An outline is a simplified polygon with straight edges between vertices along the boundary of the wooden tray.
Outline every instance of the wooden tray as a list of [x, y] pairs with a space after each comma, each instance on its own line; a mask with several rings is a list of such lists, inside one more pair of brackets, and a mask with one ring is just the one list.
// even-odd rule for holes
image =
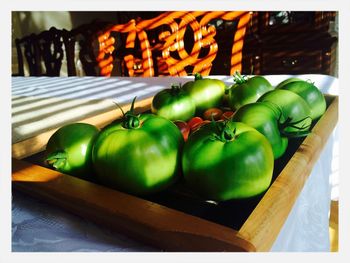
[[[60, 206], [67, 210], [130, 236], [145, 243], [170, 251], [267, 251], [271, 248], [291, 210], [311, 171], [338, 120], [338, 96], [326, 95], [327, 103], [327, 111], [314, 126], [311, 133], [305, 139], [298, 139], [291, 142], [286, 154], [275, 163], [273, 182], [267, 191], [261, 196], [245, 201], [230, 201], [217, 204], [196, 198], [181, 182], [164, 192], [159, 194], [142, 198], [130, 195], [110, 189], [92, 182], [86, 181], [51, 170], [40, 164], [41, 152], [44, 148], [48, 138], [55, 130], [50, 131], [20, 143], [13, 145], [12, 178], [13, 188]], [[115, 110], [90, 119], [82, 120], [101, 127], [117, 117]], [[141, 112], [149, 108], [151, 99], [139, 102], [135, 105]]]

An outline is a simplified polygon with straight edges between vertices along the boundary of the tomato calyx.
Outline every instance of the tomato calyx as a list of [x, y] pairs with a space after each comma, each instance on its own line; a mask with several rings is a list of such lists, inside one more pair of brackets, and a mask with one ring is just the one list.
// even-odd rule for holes
[[202, 80], [203, 78], [203, 76], [198, 72], [194, 73], [192, 73], [188, 75], [194, 76], [194, 81], [198, 80]]
[[194, 81], [199, 80], [203, 79], [203, 76], [199, 73], [198, 72], [194, 74], [195, 79], [196, 80]]
[[[300, 128], [298, 125], [298, 124], [303, 123], [305, 120], [310, 119], [312, 120], [313, 119], [309, 116], [306, 117], [301, 119], [297, 121], [292, 122], [292, 118], [288, 117], [287, 118], [284, 122], [280, 123], [279, 126], [281, 134], [282, 135], [289, 138], [303, 137], [308, 135], [311, 132], [309, 130], [311, 126], [311, 123], [308, 125], [303, 124]], [[290, 127], [294, 128], [298, 130], [297, 132], [288, 132], [284, 130], [287, 128]]]
[[126, 112], [124, 112], [120, 105], [118, 103], [114, 102], [119, 108], [121, 111], [123, 115], [122, 120], [122, 127], [126, 129], [133, 129], [141, 127], [140, 114], [135, 114], [134, 109], [134, 105], [137, 97], [134, 97], [133, 101], [132, 101], [130, 109]]
[[243, 76], [238, 72], [240, 71], [235, 71], [234, 75], [233, 76], [233, 80], [235, 83], [236, 84], [242, 84], [248, 81], [248, 77], [244, 75]]
[[311, 83], [309, 84], [315, 85], [315, 82], [310, 79], [307, 79], [306, 82]]
[[123, 111], [123, 121], [122, 126], [127, 129], [132, 129], [139, 128], [141, 123], [140, 122], [140, 114], [136, 115], [134, 112], [134, 105], [137, 97], [134, 97], [134, 98], [131, 104], [130, 110], [125, 113], [125, 115]]
[[172, 83], [171, 86], [171, 94], [175, 96], [181, 91], [181, 87], [182, 87], [181, 83]]
[[232, 141], [237, 137], [236, 134], [236, 126], [233, 130], [228, 126], [229, 121], [220, 121], [218, 122], [213, 119], [212, 118], [211, 125], [216, 129], [216, 133], [215, 131], [210, 138], [210, 140], [214, 141], [218, 140], [224, 143]]
[[50, 166], [56, 168], [54, 169], [58, 169], [62, 167], [66, 164], [67, 158], [67, 153], [64, 151], [58, 151], [54, 152], [51, 152], [53, 153], [49, 154], [45, 161]]
[[[267, 102], [266, 106], [267, 105], [269, 104], [272, 106], [271, 109], [276, 109], [279, 113], [279, 115], [277, 119], [278, 123], [279, 130], [282, 136], [289, 138], [305, 137], [306, 136], [310, 134], [309, 130], [311, 126], [311, 121], [309, 125], [305, 125], [305, 122], [301, 127], [297, 124], [302, 124], [305, 120], [310, 119], [312, 120], [311, 116], [308, 116], [297, 121], [292, 122], [292, 118], [288, 116], [283, 122], [282, 119], [284, 117], [282, 109], [280, 106], [273, 102]], [[298, 130], [299, 131], [287, 132], [286, 129], [288, 128], [294, 128]]]

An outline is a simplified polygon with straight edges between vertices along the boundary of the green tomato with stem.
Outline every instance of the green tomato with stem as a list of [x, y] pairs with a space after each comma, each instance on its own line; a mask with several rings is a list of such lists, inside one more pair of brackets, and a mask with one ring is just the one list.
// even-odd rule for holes
[[94, 145], [92, 155], [94, 168], [96, 172], [98, 180], [103, 184], [109, 187], [125, 192], [136, 195], [146, 195], [155, 193], [164, 190], [171, 185], [178, 179], [180, 170], [181, 152], [184, 141], [182, 134], [175, 124], [171, 121], [162, 117], [151, 114], [144, 114], [136, 115], [134, 112], [134, 100], [130, 110], [123, 114], [123, 118], [112, 123], [102, 130]]
[[238, 122], [242, 122], [254, 128], [263, 134], [267, 138], [271, 145], [274, 154], [274, 158], [277, 159], [282, 156], [285, 152], [287, 148], [288, 144], [288, 137], [282, 134], [285, 127], [284, 117], [281, 111], [275, 105], [268, 102], [256, 102], [254, 103], [247, 104], [239, 108], [233, 116], [232, 121]]
[[228, 121], [214, 121], [203, 126], [191, 135], [185, 144], [182, 157], [182, 163], [184, 176], [187, 186], [203, 198], [219, 202], [234, 199], [243, 199], [253, 197], [262, 194], [269, 187], [272, 178], [274, 163], [274, 158], [271, 146], [267, 139], [259, 132], [255, 129], [243, 123]]
[[288, 135], [289, 134], [298, 134], [303, 135], [308, 133], [310, 129], [312, 122], [311, 111], [309, 106], [302, 97], [291, 91], [282, 89], [276, 89], [266, 93], [259, 98], [258, 102], [269, 102], [275, 105], [280, 109], [285, 119], [288, 124], [284, 128], [283, 132]]
[[291, 91], [297, 94], [305, 100], [305, 101], [309, 106], [311, 111], [311, 115], [310, 115], [313, 120], [316, 120], [322, 116], [326, 110], [326, 101], [324, 96], [320, 90], [310, 81], [305, 81], [301, 80], [299, 81], [295, 81], [287, 83], [279, 87], [279, 89], [282, 89]]
[[85, 123], [73, 123], [60, 127], [49, 139], [46, 148], [46, 162], [48, 165], [56, 170], [66, 174], [89, 180], [93, 178], [92, 172], [92, 164], [91, 155], [94, 141], [99, 132], [99, 129], [93, 125]]
[[222, 104], [224, 97], [226, 86], [224, 82], [220, 80], [216, 79], [208, 78], [203, 78], [200, 74], [196, 73], [195, 76], [195, 80], [186, 82], [183, 86], [183, 89], [187, 91], [190, 95], [195, 104], [196, 110], [196, 114], [200, 115], [206, 110], [214, 107], [218, 107]]
[[196, 108], [195, 104], [190, 96], [186, 91], [182, 89], [180, 85], [173, 84], [170, 89], [165, 89], [157, 93], [154, 97], [151, 104], [151, 109], [152, 113], [163, 117], [173, 121], [177, 120], [186, 121], [194, 117]]
[[237, 71], [233, 77], [235, 84], [230, 87], [228, 98], [229, 106], [234, 110], [238, 109], [242, 106], [246, 104], [256, 102], [262, 95], [271, 90], [273, 90], [273, 88], [269, 81], [265, 77], [261, 76], [254, 76], [249, 78], [245, 76], [241, 76]]

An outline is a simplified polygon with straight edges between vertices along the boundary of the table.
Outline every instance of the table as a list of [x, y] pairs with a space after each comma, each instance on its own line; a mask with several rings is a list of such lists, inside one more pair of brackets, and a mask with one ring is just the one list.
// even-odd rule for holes
[[[188, 81], [189, 77], [178, 78], [172, 77], [137, 78], [117, 77], [110, 78], [82, 77], [57, 78], [37, 77], [12, 77], [12, 143], [16, 144], [20, 142], [59, 127], [67, 123], [89, 118], [108, 111], [117, 111], [115, 102], [121, 105], [127, 105], [136, 95], [139, 99], [150, 98], [160, 90], [167, 87], [174, 83]], [[12, 201], [12, 251], [159, 251], [158, 249], [145, 245], [74, 215], [13, 190]], [[337, 183], [339, 163], [338, 144], [338, 129], [336, 128], [330, 137], [310, 175], [299, 197], [270, 251], [329, 251], [328, 221], [330, 200], [337, 198]], [[336, 78], [324, 75], [297, 75], [303, 79], [312, 79], [322, 92], [334, 95], [338, 95], [338, 82]], [[275, 86], [289, 75], [271, 75], [265, 77]], [[228, 76], [212, 76], [223, 80], [228, 84], [232, 83], [232, 78]]]

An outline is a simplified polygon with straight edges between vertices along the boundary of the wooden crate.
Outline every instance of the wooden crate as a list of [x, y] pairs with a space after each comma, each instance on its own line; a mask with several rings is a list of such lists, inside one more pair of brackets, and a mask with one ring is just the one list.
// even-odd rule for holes
[[[242, 202], [230, 201], [217, 205], [193, 198], [178, 185], [171, 188], [168, 192], [146, 198], [142, 198], [126, 194], [103, 186], [54, 171], [37, 164], [36, 158], [44, 148], [48, 139], [55, 130], [50, 131], [27, 140], [13, 145], [12, 152], [12, 182], [13, 188], [59, 206], [71, 212], [118, 231], [143, 242], [168, 251], [269, 251], [280, 231], [292, 208], [338, 119], [338, 96], [326, 95], [327, 105], [327, 111], [314, 126], [311, 133], [305, 138], [297, 140], [290, 144], [287, 154], [276, 163], [272, 184], [264, 194], [256, 198]], [[102, 127], [117, 117], [115, 111], [105, 113], [83, 121]], [[136, 108], [141, 112], [149, 109], [151, 99], [147, 99], [136, 104]], [[127, 104], [124, 109], [128, 108]]]

